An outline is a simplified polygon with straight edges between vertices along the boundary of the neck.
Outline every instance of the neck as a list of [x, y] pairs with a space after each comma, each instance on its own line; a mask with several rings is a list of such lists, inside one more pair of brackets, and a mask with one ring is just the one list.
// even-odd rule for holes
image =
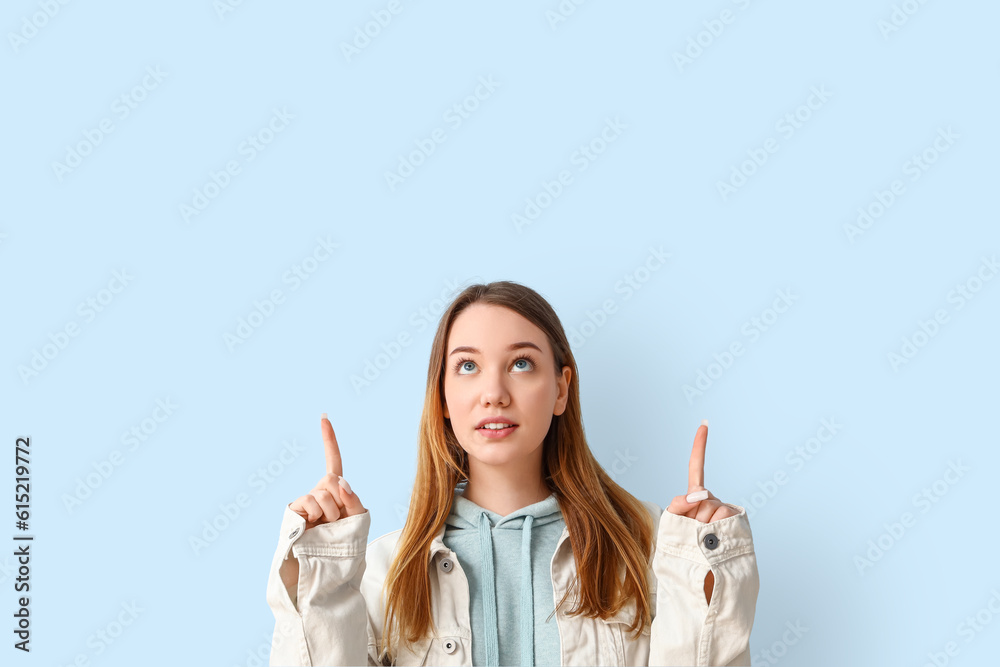
[[507, 476], [481, 471], [478, 475], [470, 471], [469, 481], [462, 495], [477, 505], [502, 516], [506, 516], [522, 508], [545, 500], [551, 493], [540, 474], [535, 482], [527, 485], [522, 479], [512, 479]]

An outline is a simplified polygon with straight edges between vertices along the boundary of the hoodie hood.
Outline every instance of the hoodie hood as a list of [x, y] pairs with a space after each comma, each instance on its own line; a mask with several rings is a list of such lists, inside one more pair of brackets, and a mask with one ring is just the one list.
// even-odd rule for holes
[[491, 526], [498, 529], [522, 530], [528, 516], [532, 517], [531, 525], [535, 527], [562, 520], [562, 513], [554, 493], [550, 494], [546, 499], [515, 511], [505, 517], [479, 506], [463, 496], [468, 483], [463, 481], [455, 487], [450, 515], [446, 519], [446, 533], [451, 536], [455, 531], [470, 530], [478, 532], [483, 512], [488, 516]]
[[[534, 654], [534, 589], [532, 581], [532, 533], [548, 535], [548, 541], [561, 534], [565, 524], [555, 494], [550, 494], [546, 499], [503, 516], [479, 506], [462, 495], [468, 482], [460, 482], [455, 489], [451, 511], [446, 520], [445, 539], [452, 543], [460, 540], [465, 545], [472, 543], [478, 546], [479, 564], [478, 572], [468, 573], [478, 578], [482, 591], [483, 613], [485, 634], [484, 641], [487, 665], [499, 665], [498, 639], [500, 632], [497, 615], [497, 578], [495, 572], [495, 561], [501, 557], [509, 561], [512, 555], [517, 559], [520, 572], [520, 664], [533, 666]], [[519, 545], [514, 554], [506, 546], [519, 537]]]

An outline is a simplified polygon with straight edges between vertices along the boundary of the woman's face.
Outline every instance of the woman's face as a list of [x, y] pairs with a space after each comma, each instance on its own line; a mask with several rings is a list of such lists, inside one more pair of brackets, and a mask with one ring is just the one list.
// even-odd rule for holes
[[[529, 459], [541, 460], [540, 448], [554, 416], [562, 414], [566, 406], [571, 369], [566, 365], [556, 374], [554, 355], [544, 332], [521, 315], [505, 307], [476, 303], [465, 308], [453, 322], [446, 345], [444, 377], [445, 417], [449, 419], [459, 442], [470, 458], [481, 464], [499, 466], [513, 463], [515, 468]], [[500, 431], [489, 431], [478, 428], [482, 420], [492, 421], [497, 416], [505, 417], [517, 426]]]

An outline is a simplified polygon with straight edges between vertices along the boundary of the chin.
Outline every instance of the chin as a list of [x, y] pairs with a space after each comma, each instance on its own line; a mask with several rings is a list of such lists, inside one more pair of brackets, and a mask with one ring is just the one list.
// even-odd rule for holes
[[524, 456], [511, 452], [484, 453], [480, 450], [474, 458], [478, 461], [480, 465], [487, 466], [502, 467], [516, 462]]

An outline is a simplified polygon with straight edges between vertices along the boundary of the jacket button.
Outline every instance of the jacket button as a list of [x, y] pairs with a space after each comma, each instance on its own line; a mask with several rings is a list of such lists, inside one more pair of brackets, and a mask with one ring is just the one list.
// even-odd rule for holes
[[717, 537], [714, 533], [710, 533], [705, 536], [703, 541], [705, 545], [708, 549], [713, 550], [717, 548], [719, 544], [719, 541]]
[[294, 539], [299, 533], [299, 528], [296, 528], [288, 535], [288, 539]]
[[441, 570], [446, 573], [449, 573], [453, 571], [454, 565], [453, 561], [449, 558], [445, 558], [441, 560], [440, 565]]
[[444, 650], [447, 654], [453, 654], [457, 649], [457, 642], [450, 639], [448, 639], [443, 642], [443, 646]]

